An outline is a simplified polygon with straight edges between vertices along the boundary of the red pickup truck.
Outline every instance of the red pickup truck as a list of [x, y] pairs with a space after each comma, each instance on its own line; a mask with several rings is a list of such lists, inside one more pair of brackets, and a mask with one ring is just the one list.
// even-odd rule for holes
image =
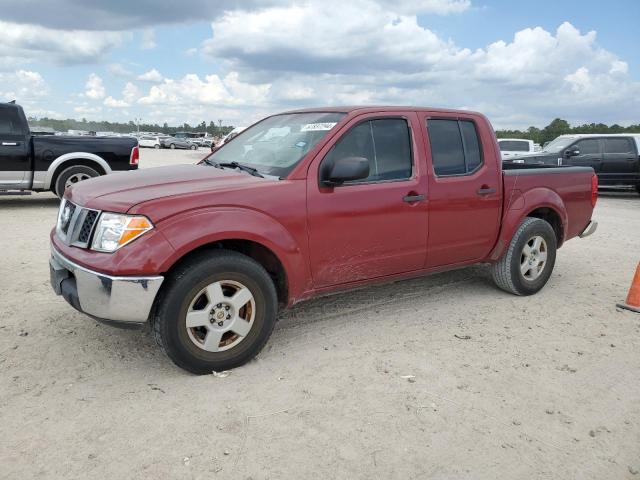
[[592, 168], [536, 166], [519, 164], [503, 167], [493, 128], [484, 116], [473, 112], [411, 107], [363, 107], [302, 110], [275, 115], [258, 122], [198, 164], [164, 167], [101, 177], [70, 187], [61, 203], [56, 228], [51, 232], [52, 254], [50, 262], [51, 286], [75, 308], [97, 319], [128, 325], [149, 325], [161, 347], [177, 365], [196, 374], [238, 367], [259, 353], [275, 326], [278, 310], [314, 296], [376, 282], [388, 282], [477, 263], [488, 263], [497, 287], [517, 295], [530, 295], [541, 289], [552, 274], [557, 250], [567, 239], [592, 234], [597, 224], [591, 220], [597, 194], [597, 179]]

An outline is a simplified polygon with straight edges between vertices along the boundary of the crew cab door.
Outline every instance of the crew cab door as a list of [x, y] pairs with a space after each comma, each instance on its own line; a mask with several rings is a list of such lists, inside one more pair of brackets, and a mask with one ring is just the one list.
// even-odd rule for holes
[[0, 189], [15, 189], [28, 187], [31, 176], [31, 170], [29, 160], [28, 149], [29, 145], [26, 141], [26, 133], [24, 129], [26, 126], [26, 119], [21, 118], [20, 111], [17, 107], [10, 105], [0, 105]]
[[609, 174], [614, 175], [619, 179], [624, 179], [624, 177], [633, 177], [633, 181], [637, 178], [639, 167], [638, 153], [636, 149], [635, 141], [630, 137], [609, 137], [603, 139], [604, 145], [604, 157], [601, 171], [605, 175]]
[[[424, 174], [425, 160], [416, 138], [418, 127], [416, 114], [411, 112], [404, 115], [363, 115], [355, 118], [345, 125], [331, 142], [322, 149], [310, 166], [307, 177], [307, 209], [311, 271], [315, 288], [325, 287], [423, 269], [426, 252], [427, 227], [426, 178]], [[369, 177], [329, 188], [320, 183], [320, 173], [331, 167], [337, 159], [364, 156], [369, 162]]]
[[499, 162], [499, 152], [494, 149], [495, 141], [488, 122], [477, 120], [472, 116], [449, 115], [439, 113], [433, 116], [426, 112], [421, 115], [421, 123], [426, 129], [426, 142], [430, 168], [428, 184], [429, 198], [429, 233], [427, 251], [427, 267], [431, 268], [459, 263], [483, 260], [488, 256], [498, 237], [502, 205], [502, 175]]

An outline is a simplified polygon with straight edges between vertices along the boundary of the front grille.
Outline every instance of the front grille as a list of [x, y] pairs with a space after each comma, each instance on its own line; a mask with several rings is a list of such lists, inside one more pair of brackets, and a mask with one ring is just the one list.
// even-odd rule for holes
[[78, 242], [88, 244], [94, 226], [99, 213], [94, 210], [88, 210], [78, 236]]
[[66, 201], [59, 219], [58, 231], [58, 235], [63, 242], [67, 244], [84, 248], [88, 247], [91, 240], [91, 236], [96, 223], [100, 214], [99, 211], [78, 206], [68, 201]]

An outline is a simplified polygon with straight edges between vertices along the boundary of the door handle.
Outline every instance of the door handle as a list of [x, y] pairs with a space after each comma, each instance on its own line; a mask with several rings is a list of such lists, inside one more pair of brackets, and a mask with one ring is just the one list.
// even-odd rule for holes
[[7, 142], [3, 141], [2, 144], [2, 146], [18, 146], [19, 144], [19, 142]]
[[403, 197], [403, 201], [407, 203], [413, 203], [422, 201], [426, 198], [424, 194], [410, 194]]
[[483, 185], [478, 191], [477, 189], [477, 194], [482, 196], [491, 194], [496, 192], [496, 190], [495, 188], [491, 188]]

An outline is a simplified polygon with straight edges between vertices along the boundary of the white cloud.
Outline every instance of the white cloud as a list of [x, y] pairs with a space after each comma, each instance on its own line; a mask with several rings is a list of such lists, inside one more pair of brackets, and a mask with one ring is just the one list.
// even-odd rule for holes
[[123, 90], [122, 95], [123, 93], [123, 98], [126, 102], [131, 103], [136, 102], [140, 95], [139, 88], [130, 82], [127, 82]]
[[130, 34], [120, 32], [73, 30], [56, 30], [40, 26], [0, 21], [0, 30], [2, 34], [2, 40], [0, 44], [0, 58], [13, 65], [18, 65], [38, 60], [39, 61], [52, 62], [60, 64], [76, 64], [94, 62], [112, 48], [120, 44]]
[[112, 75], [117, 77], [130, 78], [134, 76], [133, 72], [128, 69], [120, 63], [114, 63], [107, 65], [107, 71]]
[[140, 48], [144, 50], [148, 50], [153, 49], [157, 46], [155, 39], [155, 33], [153, 29], [147, 29], [143, 31], [141, 45], [140, 43]]
[[240, 81], [237, 72], [231, 72], [222, 79], [217, 75], [208, 75], [202, 80], [197, 74], [189, 74], [178, 80], [166, 79], [161, 84], [152, 86], [147, 95], [138, 100], [138, 104], [149, 105], [188, 105], [192, 104], [203, 105], [251, 105], [262, 104], [270, 88], [270, 84], [260, 84], [254, 85]]
[[86, 84], [85, 96], [91, 99], [95, 100], [99, 100], [105, 97], [106, 93], [105, 88], [103, 84], [102, 78], [94, 73], [90, 74], [90, 75]]
[[123, 100], [118, 100], [112, 97], [113, 96], [109, 96], [103, 101], [104, 105], [110, 108], [126, 108], [130, 106], [130, 104]]
[[102, 112], [102, 107], [98, 106], [90, 106], [86, 104], [82, 104], [77, 106], [73, 109], [75, 113], [79, 114], [84, 115], [96, 116]]
[[[292, 105], [355, 103], [407, 104], [458, 107], [463, 105], [486, 112], [498, 126], [527, 126], [533, 123], [544, 124], [558, 115], [574, 121], [618, 121], [622, 118], [634, 118], [640, 108], [640, 83], [629, 76], [627, 62], [596, 44], [596, 31], [582, 33], [568, 22], [561, 24], [554, 33], [540, 27], [528, 28], [516, 32], [511, 41], [499, 41], [475, 50], [462, 48], [420, 25], [416, 16], [408, 13], [436, 7], [438, 2], [407, 2], [401, 6], [383, 4], [377, 0], [355, 0], [346, 4], [333, 0], [309, 0], [304, 3], [252, 11], [230, 11], [212, 22], [213, 37], [202, 45], [202, 52], [215, 60], [223, 60], [230, 70], [241, 73], [245, 82], [271, 85], [263, 105], [288, 107]], [[339, 8], [342, 20], [336, 23], [334, 13]], [[451, 2], [447, 2], [450, 13], [456, 11]], [[469, 8], [461, 4], [458, 9]]]
[[20, 103], [27, 105], [34, 101], [46, 96], [49, 92], [49, 87], [40, 73], [34, 71], [24, 70], [19, 70], [12, 72], [0, 73], [0, 98], [4, 101], [16, 100]]
[[157, 69], [152, 69], [138, 76], [137, 79], [141, 81], [152, 82], [162, 82], [164, 78]]

